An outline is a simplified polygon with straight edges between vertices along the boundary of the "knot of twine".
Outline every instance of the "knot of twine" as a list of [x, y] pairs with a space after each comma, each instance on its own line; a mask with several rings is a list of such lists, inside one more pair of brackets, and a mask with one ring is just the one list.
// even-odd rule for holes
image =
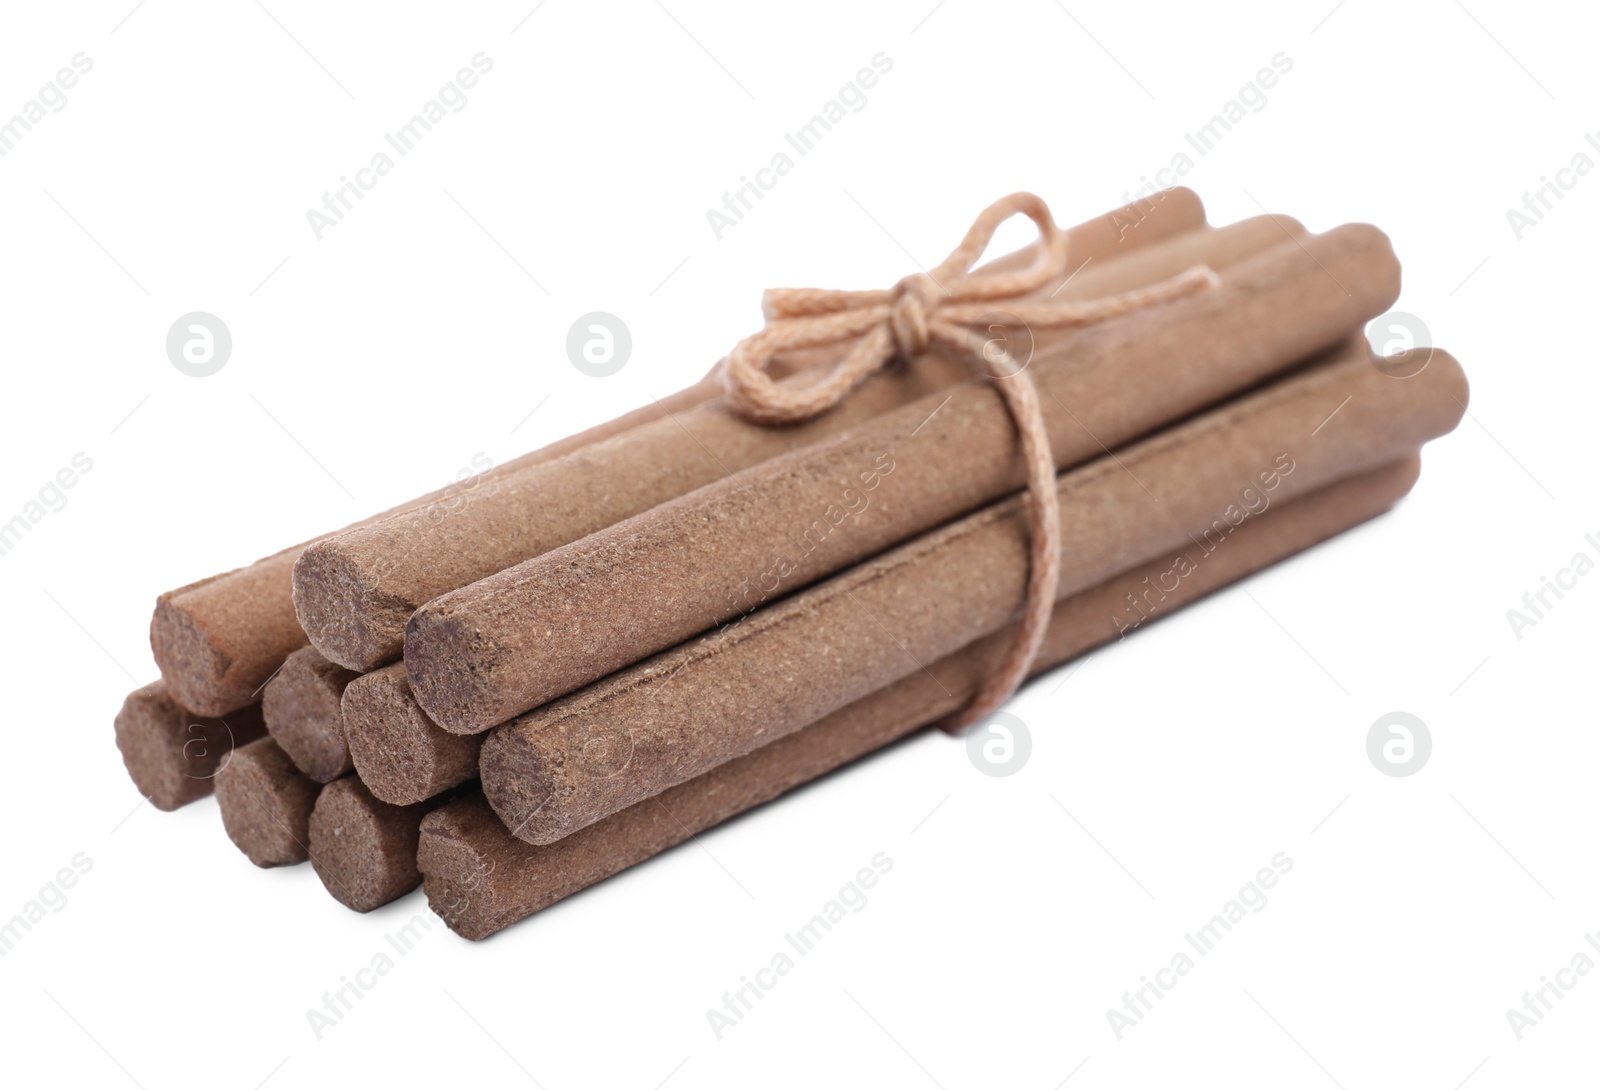
[[[970, 363], [995, 385], [1016, 425], [1025, 469], [1030, 545], [1029, 574], [1018, 635], [1003, 662], [965, 708], [944, 723], [948, 730], [972, 725], [998, 709], [1023, 681], [1045, 635], [1054, 606], [1060, 568], [1061, 533], [1055, 463], [1034, 380], [991, 331], [994, 325], [1055, 328], [1087, 325], [1218, 285], [1218, 277], [1201, 265], [1154, 285], [1086, 301], [1026, 298], [1067, 273], [1067, 235], [1059, 229], [1041, 197], [1021, 191], [998, 200], [979, 214], [958, 246], [934, 269], [904, 277], [890, 290], [769, 289], [762, 298], [766, 327], [738, 343], [723, 362], [723, 379], [730, 407], [743, 417], [765, 425], [791, 424], [813, 418], [840, 403], [856, 386], [895, 358], [908, 360], [932, 349]], [[1033, 261], [1023, 269], [972, 271], [999, 225], [1018, 213], [1031, 219], [1040, 232]], [[778, 385], [766, 371], [779, 353], [853, 342], [843, 358], [817, 380], [803, 385]], [[1005, 314], [996, 314], [994, 302], [1006, 301]]]

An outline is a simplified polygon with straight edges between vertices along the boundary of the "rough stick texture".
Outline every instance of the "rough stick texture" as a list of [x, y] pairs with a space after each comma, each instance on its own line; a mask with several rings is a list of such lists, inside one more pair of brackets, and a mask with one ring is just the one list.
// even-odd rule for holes
[[[405, 661], [417, 701], [443, 728], [460, 734], [482, 731], [1016, 490], [1024, 483], [1013, 422], [999, 394], [988, 383], [968, 383], [882, 415], [837, 436], [760, 464], [432, 601], [416, 612], [407, 626]], [[1250, 387], [1344, 336], [1352, 327], [1388, 308], [1398, 292], [1398, 264], [1380, 232], [1354, 225], [1308, 241], [1284, 240], [1289, 228], [1271, 216], [1181, 237], [1145, 252], [1182, 268], [1205, 262], [1222, 271], [1223, 288], [1211, 297], [1188, 299], [1088, 332], [1059, 354], [1037, 353], [1030, 365], [1058, 468], [1069, 467]]]
[[[419, 802], [476, 777], [481, 736], [448, 734], [419, 706], [400, 663], [368, 673], [346, 690], [344, 716], [347, 740], [358, 775], [378, 799], [401, 805]], [[1286, 233], [1301, 232], [1295, 220], [1261, 218], [1214, 231], [1190, 231], [1103, 267], [1113, 269], [1119, 287], [1135, 285], [1140, 274], [1153, 280], [1200, 261], [1226, 267], [1233, 259], [1280, 242]]]
[[422, 882], [416, 861], [420, 821], [436, 802], [400, 807], [376, 799], [356, 777], [346, 777], [323, 786], [309, 818], [309, 854], [312, 865], [328, 892], [341, 903], [358, 912], [368, 912], [394, 900], [416, 888]]
[[[423, 512], [405, 513], [331, 537], [303, 551], [294, 568], [294, 596], [298, 617], [313, 645], [332, 661], [366, 672], [400, 657], [407, 620], [418, 607], [442, 594], [570, 542], [720, 478], [972, 378], [970, 364], [929, 354], [869, 378], [842, 406], [812, 421], [781, 428], [760, 427], [735, 415], [720, 401], [710, 402], [556, 459], [487, 481], [440, 519]], [[1150, 282], [1145, 265], [1127, 271], [1132, 254], [1115, 262], [1091, 263], [1063, 291], [1071, 297], [1093, 285], [1105, 292], [1124, 278], [1141, 285]], [[1131, 249], [1133, 235], [1118, 243], [1099, 220], [1071, 232], [1072, 252], [1084, 258], [1109, 256], [1079, 241], [1097, 238], [1115, 254]], [[1169, 200], [1149, 213], [1139, 227], [1142, 232], [1183, 209]], [[1039, 334], [1040, 345], [1070, 342], [1075, 330]], [[815, 377], [801, 373], [785, 381], [805, 385]], [[1138, 236], [1140, 246], [1160, 239], [1155, 233]]]
[[[1027, 533], [1020, 498], [1014, 496], [743, 618], [740, 623], [626, 669], [494, 731], [479, 757], [485, 793], [508, 827], [530, 843], [548, 843], [813, 721], [1010, 622], [1027, 579]], [[1058, 478], [1063, 566], [1058, 598], [1085, 589], [1150, 555], [1224, 531], [1253, 505], [1279, 502], [1392, 460], [1453, 428], [1464, 411], [1467, 387], [1457, 361], [1435, 349], [1426, 370], [1409, 379], [1394, 379], [1376, 369], [1364, 339], [1337, 352], [1332, 360]]]
[[260, 705], [249, 705], [223, 717], [199, 717], [174, 701], [159, 680], [129, 694], [114, 720], [115, 737], [126, 767], [137, 789], [158, 809], [168, 812], [212, 793], [216, 772], [229, 758], [234, 748], [259, 739], [265, 731]]
[[[423, 822], [417, 858], [431, 906], [453, 930], [470, 939], [481, 939], [717, 825], [830, 772], [960, 708], [1009, 648], [1015, 632], [1006, 628], [783, 738], [547, 846], [530, 845], [511, 836], [479, 792], [465, 795], [430, 814]], [[1189, 572], [1171, 589], [1150, 600], [1136, 615], [1152, 620], [1384, 512], [1410, 489], [1419, 471], [1415, 454], [1397, 463], [1327, 487], [1240, 524], [1223, 547], [1209, 553], [1197, 546], [1143, 565], [1059, 603], [1034, 671], [1041, 672], [1125, 634], [1134, 601], [1187, 562]]]
[[264, 737], [235, 750], [233, 757], [216, 776], [216, 794], [225, 830], [232, 841], [252, 863], [263, 868], [301, 863], [308, 858], [309, 819], [321, 786], [302, 773], [270, 737]]
[[[207, 715], [220, 716], [260, 700], [262, 687], [291, 653], [308, 643], [293, 608], [292, 566], [309, 541], [235, 570], [208, 578], [160, 595], [152, 618], [150, 634], [153, 653], [170, 693], [182, 703]], [[721, 386], [708, 379], [661, 401], [513, 460], [484, 474], [489, 478], [549, 459], [662, 416], [663, 410], [679, 412], [717, 396]], [[475, 487], [475, 481], [462, 481], [378, 515], [367, 522], [416, 508], [447, 509]]]
[[378, 799], [400, 806], [420, 802], [478, 776], [478, 757], [484, 735], [457, 735], [440, 729], [415, 701], [402, 662], [360, 676], [346, 688], [343, 705], [347, 738], [354, 765], [362, 781]]
[[327, 660], [312, 648], [306, 646], [291, 654], [264, 689], [262, 708], [269, 733], [300, 770], [317, 782], [326, 784], [350, 772], [353, 767], [346, 741], [340, 702], [348, 684], [359, 675]]

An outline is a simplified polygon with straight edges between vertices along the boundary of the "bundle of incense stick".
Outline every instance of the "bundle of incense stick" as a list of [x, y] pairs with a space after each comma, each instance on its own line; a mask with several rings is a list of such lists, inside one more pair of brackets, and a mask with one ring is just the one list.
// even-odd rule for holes
[[[667, 399], [353, 526], [159, 597], [150, 635], [163, 679], [128, 696], [115, 729], [132, 780], [158, 808], [173, 809], [215, 791], [226, 833], [260, 867], [311, 863], [330, 895], [365, 912], [423, 886], [432, 908], [463, 936], [478, 939], [964, 707], [1007, 656], [1030, 572], [1030, 536], [1016, 428], [998, 391], [965, 361], [928, 351], [874, 373], [835, 407], [795, 426], [753, 423], [722, 398], [718, 373]], [[1214, 271], [1217, 286], [1074, 329], [1027, 329], [996, 307], [1013, 340], [1023, 338], [1057, 474], [1061, 572], [1036, 674], [1386, 511], [1416, 483], [1421, 445], [1453, 429], [1466, 409], [1466, 380], [1452, 356], [1427, 348], [1377, 366], [1360, 331], [1397, 299], [1400, 266], [1381, 231], [1355, 224], [1314, 235], [1283, 215], [1210, 228], [1197, 196], [1179, 188], [1114, 210], [1065, 232], [1071, 268], [1024, 299], [1095, 300], [1156, 285], [1198, 265]], [[813, 346], [784, 353], [768, 369], [789, 390], [816, 384], [844, 350]], [[1024, 269], [1039, 255], [1031, 246], [972, 273]]]

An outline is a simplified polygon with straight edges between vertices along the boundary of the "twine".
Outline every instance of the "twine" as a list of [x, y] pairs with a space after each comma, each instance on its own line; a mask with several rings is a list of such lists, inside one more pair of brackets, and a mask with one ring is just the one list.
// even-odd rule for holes
[[[723, 362], [722, 376], [730, 406], [740, 416], [765, 425], [793, 424], [815, 417], [842, 402], [855, 387], [894, 359], [910, 360], [930, 349], [969, 362], [996, 386], [1016, 426], [1025, 470], [1030, 549], [1029, 574], [1018, 634], [1002, 663], [967, 706], [944, 724], [950, 730], [978, 723], [1006, 702], [1025, 678], [1044, 637], [1054, 606], [1060, 567], [1061, 531], [1054, 459], [1035, 384], [1026, 371], [987, 331], [997, 301], [1006, 301], [1006, 314], [1025, 328], [1084, 326], [1219, 285], [1214, 271], [1201, 265], [1154, 285], [1095, 299], [1025, 301], [1025, 297], [1067, 273], [1067, 240], [1041, 198], [1023, 191], [1000, 199], [980, 213], [959, 245], [934, 269], [905, 277], [889, 290], [770, 289], [762, 295], [766, 327], [738, 343]], [[999, 225], [1018, 213], [1029, 217], [1040, 231], [1036, 257], [1028, 267], [1014, 271], [972, 271]], [[812, 384], [779, 386], [766, 371], [779, 353], [854, 341], [843, 359]]]

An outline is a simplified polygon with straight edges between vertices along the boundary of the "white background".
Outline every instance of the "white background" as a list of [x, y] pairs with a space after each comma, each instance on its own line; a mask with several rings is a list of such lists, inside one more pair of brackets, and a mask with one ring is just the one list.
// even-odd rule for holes
[[[1600, 177], [1586, 176], [1519, 241], [1505, 213], [1587, 147], [1596, 96], [1593, 25], [1569, 7], [1490, 0], [1207, 5], [1033, 0], [753, 5], [696, 0], [352, 5], [123, 2], [8, 6], [0, 18], [0, 116], [8, 116], [81, 51], [94, 68], [0, 163], [5, 388], [0, 516], [13, 516], [78, 451], [95, 467], [0, 565], [8, 738], [0, 918], [17, 911], [79, 851], [94, 863], [67, 901], [0, 961], [0, 1065], [31, 1080], [109, 1086], [381, 1085], [392, 1079], [615, 1087], [856, 1084], [1026, 1087], [1160, 1085], [1507, 1087], [1592, 1080], [1600, 972], [1585, 979], [1518, 1041], [1505, 1015], [1600, 932], [1595, 661], [1600, 575], [1587, 577], [1519, 641], [1505, 615], [1600, 532], [1593, 480], [1594, 248]], [[111, 740], [121, 696], [155, 676], [146, 625], [155, 595], [443, 485], [482, 451], [497, 462], [688, 384], [756, 323], [764, 285], [882, 286], [943, 256], [979, 208], [1013, 188], [1039, 191], [1067, 224], [1117, 205], [1280, 52], [1294, 68], [1187, 176], [1216, 223], [1281, 210], [1317, 229], [1368, 219], [1391, 233], [1406, 268], [1402, 300], [1467, 367], [1472, 416], [1427, 451], [1421, 484], [1395, 513], [1033, 685], [1011, 706], [1033, 729], [1032, 762], [1006, 780], [981, 776], [951, 738], [920, 736], [475, 946], [436, 927], [339, 1025], [316, 1040], [305, 1016], [424, 905], [420, 894], [363, 917], [327, 898], [309, 867], [257, 872], [223, 836], [212, 799], [166, 815], [140, 804]], [[1295, 861], [1271, 899], [1119, 1042], [1105, 1017], [1278, 851]], [[878, 851], [895, 861], [869, 900], [719, 1042], [705, 1016]], [[894, 70], [738, 227], [717, 241], [704, 216], [880, 51]], [[305, 217], [480, 50], [495, 64], [456, 112], [318, 242]], [[565, 358], [567, 326], [591, 309], [620, 314], [634, 333], [634, 357], [615, 378], [585, 378]], [[195, 309], [216, 313], [233, 331], [233, 358], [214, 378], [185, 378], [163, 352], [168, 326]], [[1435, 752], [1415, 777], [1381, 776], [1364, 752], [1368, 726], [1394, 709], [1425, 719]]]

